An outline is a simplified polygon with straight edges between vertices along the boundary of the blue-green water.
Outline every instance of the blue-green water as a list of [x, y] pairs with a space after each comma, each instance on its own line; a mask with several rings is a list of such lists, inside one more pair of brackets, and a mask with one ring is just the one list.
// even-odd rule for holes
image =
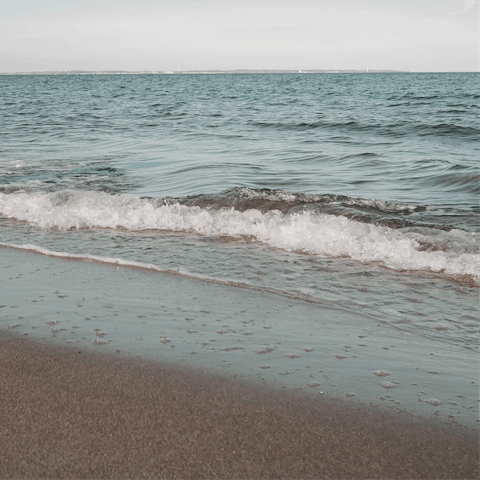
[[476, 74], [337, 74], [274, 75], [168, 75], [4, 76], [0, 78], [1, 102], [2, 163], [9, 160], [42, 161], [46, 166], [64, 167], [53, 177], [40, 171], [20, 172], [19, 179], [60, 181], [66, 178], [77, 178], [81, 189], [89, 189], [79, 178], [100, 173], [127, 177], [113, 185], [92, 185], [92, 190], [106, 190], [110, 193], [130, 192], [158, 197], [219, 193], [228, 188], [240, 187], [281, 189], [295, 192], [344, 195], [436, 207], [464, 207], [466, 216], [477, 206], [478, 170], [478, 87]]

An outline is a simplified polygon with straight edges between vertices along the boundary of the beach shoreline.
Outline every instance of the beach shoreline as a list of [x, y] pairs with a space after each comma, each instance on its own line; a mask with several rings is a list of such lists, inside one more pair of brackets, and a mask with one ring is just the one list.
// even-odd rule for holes
[[348, 406], [348, 402], [322, 397], [319, 402], [253, 384], [186, 369], [113, 354], [95, 354], [79, 346], [62, 347], [31, 340], [3, 330], [0, 335], [1, 415], [3, 427], [0, 436], [1, 451], [0, 474], [4, 478], [478, 478], [478, 430], [429, 419], [390, 412], [375, 408]]

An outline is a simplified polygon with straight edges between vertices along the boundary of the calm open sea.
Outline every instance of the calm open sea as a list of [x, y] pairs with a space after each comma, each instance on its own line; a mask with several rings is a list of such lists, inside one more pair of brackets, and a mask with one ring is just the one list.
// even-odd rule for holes
[[[150, 273], [129, 283], [127, 279], [111, 293], [111, 309], [121, 304], [120, 289], [130, 285], [122, 296], [135, 295], [153, 288], [149, 299], [122, 310], [137, 313], [135, 322], [160, 311], [153, 285], [174, 273], [188, 283], [173, 288], [171, 294], [179, 304], [191, 301], [191, 312], [221, 316], [232, 305], [227, 295], [239, 295], [246, 308], [229, 311], [229, 323], [204, 334], [217, 339], [228, 332], [237, 334], [234, 323], [265, 319], [282, 301], [301, 309], [280, 322], [291, 333], [281, 340], [262, 323], [262, 336], [242, 332], [242, 347], [234, 348], [232, 335], [223, 352], [234, 352], [239, 358], [225, 361], [235, 371], [254, 371], [257, 360], [270, 361], [260, 366], [263, 376], [269, 369], [283, 379], [298, 378], [299, 385], [307, 379], [297, 368], [304, 356], [311, 386], [389, 402], [401, 396], [383, 395], [409, 384], [398, 403], [411, 411], [416, 400], [451, 420], [460, 418], [467, 424], [478, 412], [479, 146], [478, 74], [0, 75], [0, 248], [4, 271], [0, 277], [0, 326], [38, 326], [58, 313], [69, 319], [82, 307], [86, 295], [67, 308], [67, 298], [59, 311], [56, 302], [62, 289], [51, 285], [55, 297], [49, 304], [44, 294], [42, 310], [10, 304], [14, 295], [39, 298], [37, 290], [50, 283], [42, 268], [58, 268], [70, 279], [72, 292], [101, 268], [104, 286], [117, 273], [117, 265], [140, 266]], [[209, 338], [201, 344], [202, 324], [185, 331], [184, 360], [195, 344], [197, 361], [219, 365], [222, 361]], [[159, 349], [174, 341], [159, 317], [148, 327], [135, 324], [130, 336], [155, 338]], [[38, 267], [42, 275], [17, 284], [13, 276], [20, 263], [51, 262]], [[203, 297], [183, 296], [181, 290], [209, 285], [210, 308]], [[380, 350], [397, 349], [397, 356], [384, 359], [390, 370], [374, 364]], [[328, 353], [331, 365], [318, 353], [336, 338], [340, 346]], [[114, 347], [129, 336], [102, 332]], [[343, 382], [324, 384], [330, 367]], [[411, 382], [413, 370], [423, 370], [424, 378]], [[403, 380], [379, 382], [394, 376], [395, 364]], [[373, 385], [366, 387], [352, 378], [370, 378]], [[357, 344], [341, 340], [355, 331]], [[420, 356], [409, 366], [401, 358]], [[78, 341], [65, 331], [63, 341]], [[88, 263], [54, 257], [87, 259]], [[82, 279], [72, 274], [86, 268]], [[348, 325], [334, 330], [346, 318]], [[356, 372], [349, 381], [345, 372]]]

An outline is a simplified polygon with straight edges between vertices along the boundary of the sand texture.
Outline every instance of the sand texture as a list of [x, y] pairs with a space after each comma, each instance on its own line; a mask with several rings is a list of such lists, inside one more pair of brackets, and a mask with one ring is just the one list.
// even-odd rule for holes
[[315, 479], [397, 479], [478, 478], [478, 438], [419, 422], [408, 422], [395, 416], [349, 408], [326, 399], [318, 403], [225, 380], [146, 363], [45, 346], [4, 335], [0, 341], [0, 478], [111, 479], [140, 478], [193, 479], [258, 479], [262, 478]]

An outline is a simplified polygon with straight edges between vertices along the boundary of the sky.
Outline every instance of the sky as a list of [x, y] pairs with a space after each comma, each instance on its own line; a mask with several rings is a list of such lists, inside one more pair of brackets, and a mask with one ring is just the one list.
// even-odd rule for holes
[[232, 69], [318, 69], [397, 70], [435, 72], [478, 71], [478, 0], [14, 0], [0, 0], [0, 72], [46, 70], [147, 70], [154, 71]]

